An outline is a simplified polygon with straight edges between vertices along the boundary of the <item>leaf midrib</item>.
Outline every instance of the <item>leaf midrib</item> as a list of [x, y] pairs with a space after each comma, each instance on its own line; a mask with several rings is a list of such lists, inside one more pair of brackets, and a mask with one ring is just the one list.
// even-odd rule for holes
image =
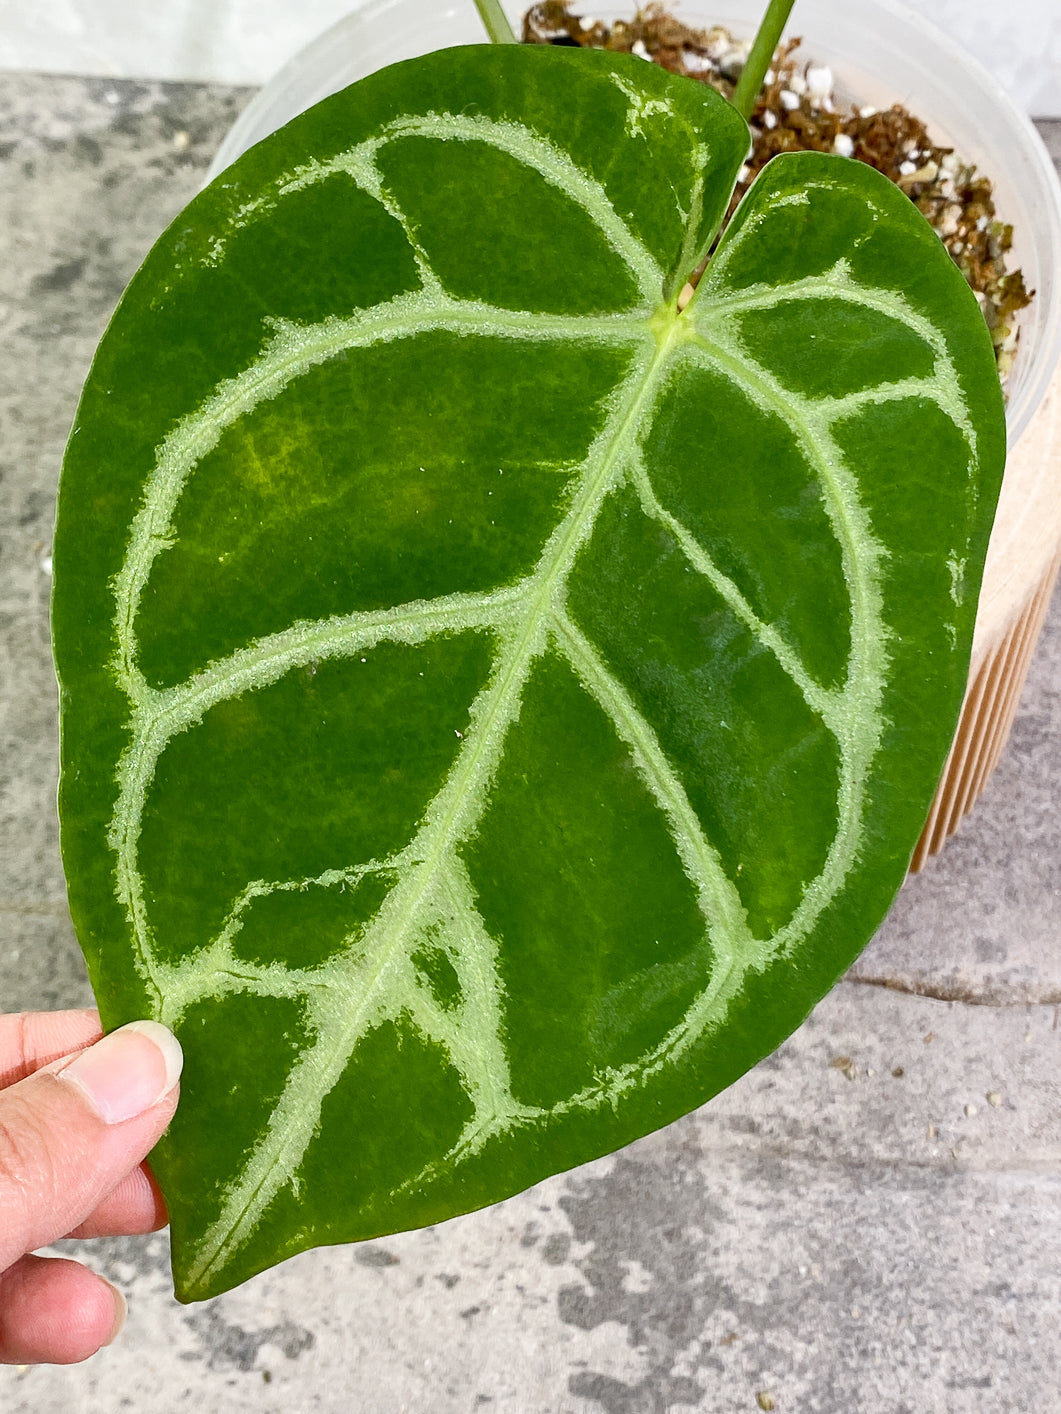
[[[653, 403], [659, 379], [669, 360], [670, 340], [658, 339], [650, 361], [636, 360], [618, 395], [596, 460], [590, 459], [570, 510], [550, 537], [535, 572], [526, 581], [523, 613], [505, 646], [501, 665], [470, 709], [471, 726], [451, 775], [429, 808], [427, 820], [402, 853], [413, 865], [400, 878], [360, 940], [361, 951], [374, 959], [371, 971], [358, 970], [357, 1005], [337, 1010], [342, 1022], [331, 1032], [323, 1028], [312, 1048], [313, 1064], [308, 1065], [305, 1052], [295, 1073], [309, 1077], [300, 1095], [290, 1081], [282, 1098], [282, 1108], [315, 1114], [348, 1063], [372, 1016], [389, 969], [402, 952], [411, 952], [410, 940], [444, 869], [445, 862], [472, 833], [485, 805], [487, 783], [500, 758], [501, 741], [514, 719], [531, 667], [547, 646], [548, 627], [578, 551], [595, 524], [598, 508], [618, 479], [637, 434], [645, 407]], [[255, 1150], [255, 1180], [237, 1186], [213, 1230], [220, 1235], [212, 1251], [204, 1240], [192, 1280], [205, 1280], [231, 1249], [240, 1247], [244, 1228], [253, 1224], [276, 1192], [290, 1179], [305, 1150], [291, 1163], [287, 1151], [290, 1131], [283, 1127], [270, 1155], [271, 1124], [267, 1139]], [[264, 1153], [265, 1173], [257, 1161]]]

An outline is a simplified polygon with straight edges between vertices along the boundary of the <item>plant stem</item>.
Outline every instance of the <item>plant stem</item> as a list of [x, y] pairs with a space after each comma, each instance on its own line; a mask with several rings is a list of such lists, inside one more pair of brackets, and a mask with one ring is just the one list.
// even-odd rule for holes
[[506, 43], [519, 43], [502, 8], [500, 0], [475, 0], [479, 14], [491, 43], [497, 44]]
[[732, 103], [746, 120], [750, 118], [757, 96], [762, 86], [795, 0], [771, 0], [760, 26], [732, 97]]

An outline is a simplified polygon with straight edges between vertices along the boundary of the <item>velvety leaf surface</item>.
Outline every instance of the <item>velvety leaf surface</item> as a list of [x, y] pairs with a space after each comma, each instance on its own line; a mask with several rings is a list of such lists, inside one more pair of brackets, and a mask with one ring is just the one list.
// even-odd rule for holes
[[55, 552], [54, 630], [63, 709], [62, 831], [72, 910], [106, 1025], [150, 1013], [176, 1028], [188, 1057], [179, 1113], [153, 1160], [172, 1214], [176, 1283], [184, 1300], [211, 1296], [298, 1249], [436, 1221], [497, 1199], [670, 1121], [729, 1083], [789, 1033], [861, 948], [895, 894], [922, 823], [961, 699], [979, 578], [1002, 460], [1002, 410], [989, 340], [977, 307], [937, 240], [903, 196], [866, 167], [817, 155], [777, 160], [758, 181], [682, 314], [676, 297], [711, 242], [748, 143], [741, 119], [712, 92], [635, 59], [504, 46], [444, 53], [385, 70], [315, 109], [244, 158], [181, 214], [132, 283], [96, 356], [64, 466]]

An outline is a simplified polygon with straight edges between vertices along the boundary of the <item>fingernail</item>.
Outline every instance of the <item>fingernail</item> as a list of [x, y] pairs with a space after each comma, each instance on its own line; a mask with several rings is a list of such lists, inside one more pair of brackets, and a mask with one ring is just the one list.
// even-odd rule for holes
[[105, 1279], [101, 1278], [113, 1293], [115, 1309], [114, 1322], [109, 1335], [104, 1342], [104, 1346], [112, 1344], [119, 1334], [124, 1326], [127, 1314], [127, 1304], [126, 1299], [122, 1291]]
[[179, 1079], [183, 1062], [181, 1048], [173, 1034], [161, 1024], [149, 1019], [128, 1024], [114, 1031], [83, 1052], [59, 1073], [60, 1079], [77, 1085], [103, 1120], [109, 1124], [120, 1123], [146, 1111], [169, 1093]]

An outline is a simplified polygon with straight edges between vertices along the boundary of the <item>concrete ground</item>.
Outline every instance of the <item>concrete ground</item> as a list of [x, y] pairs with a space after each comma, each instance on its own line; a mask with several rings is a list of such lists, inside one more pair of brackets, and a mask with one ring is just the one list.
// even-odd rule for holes
[[[982, 804], [945, 854], [905, 888], [893, 913], [858, 965], [783, 1048], [713, 1104], [622, 1152], [472, 1217], [368, 1245], [310, 1252], [215, 1301], [186, 1309], [171, 1298], [165, 1236], [80, 1244], [86, 1258], [130, 1294], [130, 1322], [116, 1344], [82, 1367], [0, 1369], [0, 1408], [10, 1414], [212, 1411], [631, 1414], [776, 1409], [781, 1414], [1044, 1414], [1061, 1405], [1061, 605], [1056, 601], [1010, 745]], [[48, 649], [49, 550], [56, 474], [79, 388], [107, 314], [152, 238], [192, 193], [246, 92], [218, 87], [5, 75], [0, 83], [0, 1009], [57, 1008], [91, 1001], [66, 912], [54, 814], [55, 694]], [[1061, 155], [1061, 121], [1042, 128]]]

